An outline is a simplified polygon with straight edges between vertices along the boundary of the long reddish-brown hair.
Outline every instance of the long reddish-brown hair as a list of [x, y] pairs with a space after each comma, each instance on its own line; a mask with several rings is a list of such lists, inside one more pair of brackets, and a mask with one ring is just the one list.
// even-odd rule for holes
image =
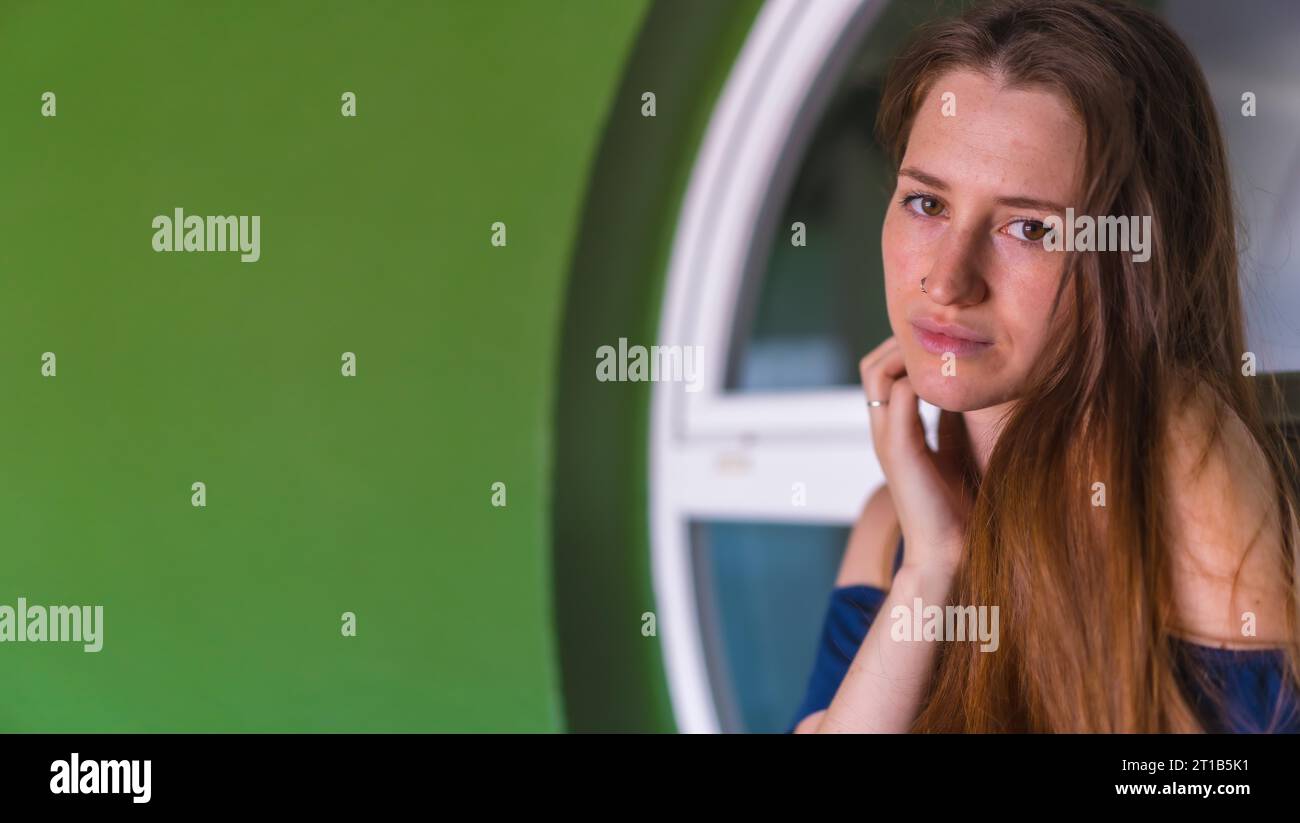
[[[1195, 731], [1202, 725], [1180, 684], [1167, 516], [1167, 425], [1193, 389], [1215, 398], [1210, 442], [1219, 441], [1225, 413], [1235, 413], [1269, 462], [1283, 542], [1276, 569], [1287, 583], [1287, 676], [1297, 680], [1296, 515], [1295, 458], [1264, 412], [1260, 378], [1242, 374], [1246, 349], [1238, 275], [1234, 212], [1224, 144], [1202, 72], [1186, 46], [1156, 15], [1116, 0], [995, 0], [926, 27], [890, 66], [877, 119], [877, 135], [899, 168], [916, 111], [936, 78], [957, 68], [984, 72], [1009, 85], [1045, 87], [1069, 102], [1085, 128], [1083, 214], [1152, 216], [1151, 256], [1144, 264], [1115, 252], [1069, 254], [1053, 311], [1051, 341], [1006, 420], [982, 480], [973, 483], [974, 504], [953, 596], [958, 604], [998, 604], [1002, 634], [999, 651], [983, 654], [975, 643], [942, 644], [925, 704], [913, 728], [922, 731]], [[1105, 482], [1107, 506], [1094, 507], [1092, 482]]]

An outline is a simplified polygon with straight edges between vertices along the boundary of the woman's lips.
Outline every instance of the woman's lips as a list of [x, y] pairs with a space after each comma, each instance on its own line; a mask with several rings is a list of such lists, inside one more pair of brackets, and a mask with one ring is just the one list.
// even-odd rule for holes
[[931, 354], [940, 355], [950, 352], [958, 356], [970, 356], [979, 354], [992, 347], [992, 343], [955, 337], [922, 328], [914, 323], [912, 327], [916, 338], [922, 347]]

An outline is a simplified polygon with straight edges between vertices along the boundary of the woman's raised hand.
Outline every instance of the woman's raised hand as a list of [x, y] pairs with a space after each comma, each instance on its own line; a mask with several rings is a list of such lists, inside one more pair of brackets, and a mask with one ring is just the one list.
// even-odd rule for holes
[[926, 442], [916, 394], [909, 379], [898, 340], [892, 336], [863, 358], [859, 366], [867, 401], [881, 401], [885, 404], [869, 406], [873, 443], [886, 478], [905, 541], [904, 565], [952, 574], [960, 557], [972, 497], [963, 475], [970, 453], [962, 414], [943, 410], [940, 417], [939, 452], [931, 450]]

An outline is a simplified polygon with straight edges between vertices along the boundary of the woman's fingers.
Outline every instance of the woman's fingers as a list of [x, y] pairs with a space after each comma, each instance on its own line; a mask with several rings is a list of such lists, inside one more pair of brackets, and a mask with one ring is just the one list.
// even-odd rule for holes
[[864, 389], [867, 399], [882, 401], [881, 405], [869, 406], [873, 440], [882, 465], [893, 462], [896, 455], [907, 459], [928, 457], [924, 429], [919, 413], [917, 396], [908, 377], [902, 351], [895, 338], [891, 337], [865, 357], [860, 363]]
[[902, 353], [894, 338], [890, 338], [860, 361], [860, 373], [867, 400], [888, 400], [890, 388], [894, 381], [906, 374]]
[[885, 353], [898, 348], [897, 338], [892, 335], [883, 341], [875, 348], [864, 356], [860, 361], [860, 374], [865, 377], [867, 370]]
[[888, 407], [890, 438], [895, 448], [902, 449], [906, 454], [919, 455], [929, 450], [925, 441], [924, 427], [919, 413], [918, 398], [910, 382], [910, 378], [905, 375], [892, 382]]
[[882, 450], [888, 438], [888, 415], [891, 387], [899, 377], [906, 374], [901, 352], [896, 340], [890, 337], [860, 361], [860, 372], [866, 401], [878, 401], [876, 405], [868, 404], [872, 435], [878, 453]]
[[[953, 501], [950, 478], [928, 446], [919, 408], [919, 399], [908, 374], [901, 349], [896, 340], [890, 337], [859, 362], [865, 397], [880, 404], [869, 408], [872, 437], [908, 547], [907, 562], [916, 567], [932, 566], [950, 569], [961, 545], [965, 517], [958, 501]], [[946, 442], [950, 445], [966, 432], [957, 415], [941, 421]]]

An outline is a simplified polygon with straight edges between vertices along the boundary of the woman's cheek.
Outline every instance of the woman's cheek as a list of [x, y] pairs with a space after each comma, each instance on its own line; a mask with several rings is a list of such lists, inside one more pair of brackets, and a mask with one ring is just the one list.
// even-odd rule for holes
[[883, 223], [881, 241], [884, 270], [887, 285], [891, 286], [900, 273], [899, 268], [900, 264], [902, 239], [897, 224], [897, 218], [891, 210]]
[[1015, 289], [1015, 299], [1017, 303], [1031, 302], [1035, 300], [1034, 293], [1040, 288], [1048, 270], [1055, 265], [1054, 254], [1037, 245], [1020, 240], [1004, 232], [998, 232], [992, 244], [993, 253], [996, 260], [996, 270], [1000, 273], [1003, 283]]
[[932, 268], [931, 259], [934, 242], [944, 229], [940, 220], [926, 221], [906, 216], [894, 210], [886, 220], [882, 240], [886, 278], [891, 290], [901, 290], [908, 284], [917, 283]]
[[995, 242], [1001, 270], [1013, 276], [1024, 288], [1023, 293], [1036, 292], [1048, 289], [1047, 297], [1049, 305], [1064, 262], [1063, 254], [1045, 249], [1041, 243], [1029, 243], [1001, 232]]
[[997, 246], [997, 260], [995, 268], [1001, 292], [1013, 301], [1023, 316], [1043, 316], [1044, 322], [1054, 300], [1064, 261], [1060, 255], [1012, 238], [999, 238]]
[[888, 314], [896, 334], [902, 314], [901, 297], [903, 293], [901, 284], [908, 277], [911, 264], [906, 247], [906, 240], [897, 223], [897, 218], [892, 215], [886, 219], [882, 236], [882, 257], [885, 279], [885, 288]]
[[[1050, 271], [1022, 272], [1022, 289], [1002, 314], [1004, 321], [1003, 330], [1010, 352], [1010, 360], [1022, 378], [1041, 356], [1049, 337], [1049, 322], [1055, 282]], [[1052, 283], [1052, 289], [1043, 289], [1030, 278], [1037, 278], [1043, 283]]]

